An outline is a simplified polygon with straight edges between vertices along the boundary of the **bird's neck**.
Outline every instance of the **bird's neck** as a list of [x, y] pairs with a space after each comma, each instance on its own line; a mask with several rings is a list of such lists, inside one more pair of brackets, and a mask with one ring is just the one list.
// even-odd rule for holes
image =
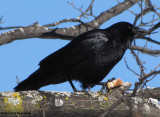
[[112, 41], [116, 41], [115, 42], [117, 46], [121, 45], [123, 47], [121, 48], [127, 49], [131, 44], [133, 40], [133, 37], [128, 35], [123, 35], [120, 31], [112, 30], [105, 29], [106, 31], [110, 33], [112, 37], [110, 38], [115, 40]]

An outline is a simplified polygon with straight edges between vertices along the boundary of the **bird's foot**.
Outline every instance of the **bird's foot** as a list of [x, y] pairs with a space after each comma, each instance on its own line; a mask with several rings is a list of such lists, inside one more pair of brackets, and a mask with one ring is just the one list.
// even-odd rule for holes
[[77, 92], [84, 93], [88, 95], [90, 93], [84, 89], [82, 91], [75, 89], [72, 91]]
[[117, 79], [114, 77], [113, 78], [108, 80], [107, 83], [110, 82], [111, 82], [115, 80]]
[[102, 89], [101, 87], [100, 92], [106, 91], [107, 92], [111, 89], [108, 88], [108, 84], [111, 82], [115, 81], [116, 79], [114, 76], [111, 80], [110, 78], [107, 82], [96, 83], [95, 85], [102, 85]]
[[75, 87], [73, 90], [75, 92], [79, 92], [79, 89], [78, 91]]
[[88, 95], [89, 95], [89, 92], [87, 90], [83, 89], [82, 92], [83, 92]]

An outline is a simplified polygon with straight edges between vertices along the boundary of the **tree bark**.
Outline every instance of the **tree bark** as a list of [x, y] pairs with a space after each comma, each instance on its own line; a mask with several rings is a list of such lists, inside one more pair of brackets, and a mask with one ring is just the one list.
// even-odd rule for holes
[[[1, 92], [0, 95], [0, 117], [6, 117], [10, 116], [15, 117], [19, 116], [28, 117], [53, 117], [51, 116], [58, 117], [72, 117], [70, 116], [77, 117], [159, 117], [160, 115], [160, 105], [157, 100], [155, 100], [160, 98], [160, 88], [151, 88], [143, 90], [143, 94], [138, 92], [136, 97], [129, 97], [123, 98], [126, 96], [131, 93], [128, 93], [124, 95], [123, 91], [119, 88], [115, 88], [117, 89], [114, 89], [109, 92], [102, 93], [98, 92], [93, 92], [88, 95], [80, 92], [74, 93], [67, 92], [41, 91], [37, 91], [9, 92]], [[116, 105], [118, 106], [113, 106]]]

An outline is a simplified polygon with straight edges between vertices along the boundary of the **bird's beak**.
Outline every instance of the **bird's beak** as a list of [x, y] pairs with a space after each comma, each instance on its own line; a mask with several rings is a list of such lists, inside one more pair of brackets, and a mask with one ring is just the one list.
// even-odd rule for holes
[[148, 33], [148, 31], [142, 28], [135, 27], [131, 30], [133, 31], [135, 35], [134, 34], [134, 38], [137, 38], [143, 35]]

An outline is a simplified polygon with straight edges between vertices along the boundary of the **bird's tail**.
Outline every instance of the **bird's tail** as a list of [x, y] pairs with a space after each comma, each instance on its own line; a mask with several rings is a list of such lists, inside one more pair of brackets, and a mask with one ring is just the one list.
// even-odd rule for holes
[[66, 81], [66, 79], [62, 78], [60, 78], [60, 79], [55, 76], [57, 75], [53, 76], [49, 76], [47, 75], [51, 73], [48, 73], [42, 70], [43, 69], [39, 69], [32, 74], [26, 79], [18, 84], [14, 89], [14, 91], [22, 91], [33, 90], [37, 90], [44, 86], [51, 84], [56, 84], [61, 83]]

